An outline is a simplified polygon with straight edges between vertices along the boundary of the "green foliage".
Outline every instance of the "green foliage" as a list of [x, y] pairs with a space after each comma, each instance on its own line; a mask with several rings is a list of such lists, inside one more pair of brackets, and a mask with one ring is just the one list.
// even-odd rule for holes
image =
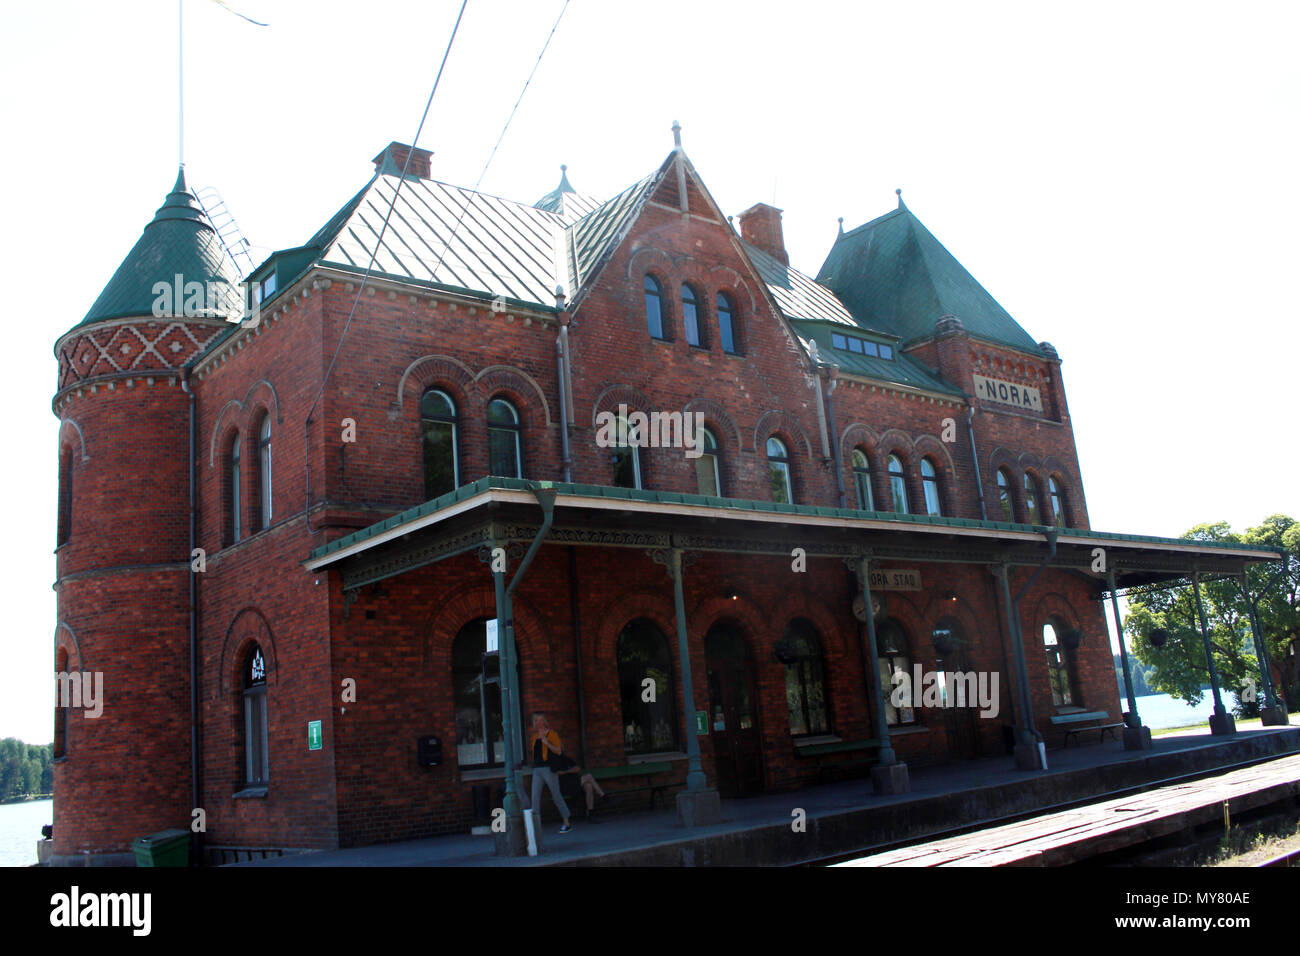
[[5, 738], [0, 741], [0, 802], [6, 802], [52, 792], [53, 773], [52, 754], [52, 745], [29, 745], [15, 738]]
[[[1134, 588], [1128, 595], [1130, 612], [1123, 623], [1137, 661], [1147, 668], [1147, 681], [1153, 689], [1198, 705], [1210, 680], [1191, 583], [1173, 588]], [[1235, 534], [1226, 522], [1198, 525], [1181, 537], [1192, 540], [1271, 545], [1286, 550], [1291, 557], [1286, 575], [1275, 581], [1281, 568], [1277, 562], [1260, 563], [1247, 570], [1249, 592], [1256, 597], [1261, 629], [1274, 665], [1295, 664], [1295, 649], [1300, 640], [1300, 524], [1283, 515], [1272, 515], [1260, 525]], [[1258, 695], [1259, 671], [1252, 635], [1248, 604], [1237, 579], [1205, 579], [1201, 583], [1207, 628], [1222, 691], [1235, 695], [1248, 681], [1253, 681]], [[1159, 627], [1169, 632], [1169, 639], [1161, 650], [1150, 645], [1149, 634]], [[1239, 717], [1258, 715], [1259, 699], [1254, 702], [1242, 701], [1236, 709]], [[1300, 675], [1284, 673], [1282, 684], [1295, 683]]]

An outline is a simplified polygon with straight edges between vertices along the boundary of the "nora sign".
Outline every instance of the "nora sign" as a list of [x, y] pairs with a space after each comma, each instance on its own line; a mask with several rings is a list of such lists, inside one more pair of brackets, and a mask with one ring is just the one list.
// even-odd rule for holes
[[973, 376], [976, 395], [981, 399], [1042, 413], [1043, 409], [1039, 389], [975, 374]]

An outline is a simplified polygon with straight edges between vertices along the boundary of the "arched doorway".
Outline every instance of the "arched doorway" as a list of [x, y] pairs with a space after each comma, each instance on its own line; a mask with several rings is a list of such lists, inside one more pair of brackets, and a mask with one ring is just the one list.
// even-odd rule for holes
[[979, 701], [976, 687], [956, 675], [974, 673], [970, 665], [969, 642], [960, 623], [953, 617], [942, 617], [937, 621], [932, 633], [932, 644], [936, 659], [935, 670], [942, 674], [945, 703], [944, 719], [950, 750], [962, 759], [981, 756], [978, 726]]
[[752, 658], [744, 633], [735, 621], [723, 620], [712, 625], [705, 638], [709, 695], [709, 729], [715, 755], [718, 790], [723, 796], [736, 796], [761, 792], [763, 784], [762, 750]]

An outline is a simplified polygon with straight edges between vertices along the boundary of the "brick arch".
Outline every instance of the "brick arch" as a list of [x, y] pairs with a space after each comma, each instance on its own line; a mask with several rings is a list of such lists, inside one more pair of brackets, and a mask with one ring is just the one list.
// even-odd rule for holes
[[[932, 636], [934, 627], [941, 619], [948, 618], [956, 621], [962, 629], [962, 636], [968, 647], [968, 657], [973, 656], [977, 649], [991, 652], [994, 648], [979, 647], [976, 643], [976, 639], [981, 633], [979, 626], [981, 615], [962, 594], [955, 584], [945, 588], [933, 588], [930, 593], [930, 598], [920, 613], [926, 624], [926, 630], [922, 637], [926, 642], [927, 651], [932, 662], [936, 655], [933, 647]], [[956, 595], [956, 601], [947, 600], [943, 596], [943, 590], [952, 590]], [[971, 665], [977, 662], [967, 660]]]
[[855, 422], [847, 426], [843, 431], [840, 438], [841, 460], [846, 462], [851, 461], [851, 451], [859, 444], [865, 445], [869, 459], [872, 459], [881, 439], [871, 427], [863, 423]]
[[673, 661], [674, 680], [680, 680], [680, 663], [677, 650], [675, 612], [672, 602], [663, 589], [658, 591], [648, 588], [641, 591], [625, 594], [606, 607], [592, 636], [592, 656], [597, 666], [617, 674], [617, 639], [623, 628], [632, 620], [643, 617], [649, 619], [668, 637]]
[[501, 365], [495, 365], [484, 368], [473, 377], [484, 399], [488, 399], [498, 392], [503, 391], [513, 393], [522, 407], [521, 412], [532, 404], [531, 397], [535, 397], [541, 408], [544, 421], [540, 423], [548, 427], [552, 424], [549, 406], [544, 392], [534, 378], [516, 367]]
[[956, 471], [950, 454], [945, 444], [931, 435], [923, 435], [916, 438], [915, 445], [917, 458], [916, 469], [920, 479], [921, 458], [930, 457], [934, 462], [938, 473], [941, 510], [944, 515], [950, 517], [955, 515], [959, 499], [956, 493]]
[[1041, 475], [1043, 468], [1041, 460], [1036, 456], [1028, 452], [1020, 454], [1016, 460], [1017, 467], [1023, 472], [1033, 472], [1036, 477]]
[[597, 427], [597, 415], [604, 410], [616, 414], [619, 404], [626, 404], [629, 410], [638, 410], [648, 414], [653, 410], [653, 402], [642, 392], [629, 384], [615, 384], [607, 387], [599, 393], [592, 406], [592, 428]]
[[[421, 656], [424, 673], [434, 675], [451, 673], [453, 641], [462, 627], [470, 621], [482, 617], [491, 619], [497, 616], [494, 587], [486, 573], [483, 583], [465, 583], [445, 597], [442, 606], [427, 618], [421, 634]], [[555, 650], [550, 635], [537, 608], [517, 594], [512, 599], [514, 614], [514, 632], [521, 660], [527, 660], [531, 666], [551, 661]]]
[[[1056, 459], [1049, 458], [1044, 461], [1044, 474], [1057, 479], [1061, 487], [1066, 504], [1067, 512], [1065, 526], [1073, 528], [1082, 528], [1086, 526], [1083, 520], [1083, 503], [1081, 486], [1070, 472], [1059, 464]], [[1043, 493], [1050, 499], [1050, 490], [1044, 481]]]
[[[1033, 623], [1030, 632], [1033, 636], [1032, 646], [1042, 647], [1041, 633], [1049, 618], [1056, 617], [1069, 627], [1080, 629], [1082, 618], [1068, 598], [1058, 592], [1050, 592], [1033, 599], [1032, 613], [1021, 616], [1026, 620]], [[1027, 640], [1025, 645], [1029, 646], [1031, 642]], [[1108, 631], [1105, 636], [1109, 642]], [[1098, 635], [1088, 635], [1095, 638]]]
[[789, 588], [770, 610], [768, 618], [774, 628], [780, 628], [780, 632], [774, 635], [768, 643], [768, 651], [779, 640], [791, 620], [800, 617], [806, 618], [814, 624], [822, 641], [824, 651], [833, 644], [835, 650], [838, 654], [845, 655], [852, 653], [854, 645], [849, 639], [843, 623], [852, 612], [847, 606], [839, 620], [826, 604], [813, 600], [805, 591]]
[[906, 433], [898, 429], [888, 429], [882, 434], [873, 459], [873, 472], [879, 476], [874, 488], [887, 492], [888, 508], [879, 508], [885, 501], [877, 500], [878, 510], [894, 510], [896, 506], [893, 497], [892, 483], [887, 461], [891, 455], [899, 456], [903, 466], [903, 478], [908, 500], [907, 514], [916, 513], [921, 500], [916, 497], [920, 491], [919, 456], [914, 443]]
[[[625, 279], [630, 281], [635, 275], [654, 274], [662, 285], [670, 281], [670, 276], [675, 275], [677, 271], [675, 262], [665, 251], [652, 246], [642, 246], [629, 256]], [[639, 264], [650, 259], [660, 262], [660, 268], [657, 272], [649, 266]]]
[[900, 457], [904, 459], [904, 463], [910, 467], [914, 466], [917, 459], [915, 444], [911, 438], [902, 430], [891, 428], [883, 432], [879, 440], [878, 446], [879, 456], [883, 464], [890, 453], [897, 453], [901, 452]]
[[266, 682], [269, 687], [278, 684], [278, 656], [273, 633], [264, 615], [256, 608], [250, 606], [242, 609], [236, 614], [227, 630], [221, 651], [220, 682], [220, 692], [224, 696], [240, 688], [241, 674], [243, 659], [248, 647], [255, 641], [260, 647], [266, 660], [267, 672]]
[[[740, 273], [728, 266], [722, 265], [715, 265], [709, 269], [707, 274], [713, 290], [713, 302], [716, 309], [716, 295], [720, 292], [728, 293], [735, 303], [738, 309], [744, 309], [748, 315], [758, 312], [758, 305], [748, 283]], [[719, 283], [713, 279], [714, 273], [722, 273], [732, 281]], [[744, 292], [748, 305], [742, 304], [740, 291]]]
[[[733, 588], [739, 597], [734, 601], [725, 595], [712, 595], [702, 598], [694, 607], [687, 610], [688, 633], [699, 634], [702, 648], [704, 638], [711, 626], [719, 621], [730, 618], [740, 622], [748, 639], [751, 657], [755, 665], [755, 678], [759, 677], [762, 664], [762, 642], [767, 631], [767, 617], [761, 607], [748, 595], [737, 588]], [[734, 590], [730, 585], [727, 590]]]
[[781, 410], [770, 409], [762, 413], [755, 427], [754, 434], [754, 446], [756, 450], [763, 447], [768, 437], [775, 433], [782, 432], [789, 437], [802, 443], [804, 453], [807, 457], [812, 458], [811, 445], [807, 436], [797, 420], [790, 414]]
[[263, 401], [259, 406], [270, 412], [273, 408], [276, 424], [283, 424], [283, 418], [281, 414], [278, 393], [272, 384], [266, 379], [261, 379], [253, 384], [248, 390], [241, 404], [244, 409], [248, 407], [255, 391], [262, 387], [269, 394], [271, 399], [270, 403]]
[[239, 401], [232, 399], [223, 405], [211, 429], [210, 437], [209, 468], [213, 467], [215, 463], [215, 451], [220, 438], [223, 443], [232, 430], [238, 430], [242, 424], [242, 415], [231, 414], [231, 421], [226, 424], [223, 430], [223, 424], [226, 420], [227, 414], [232, 408], [237, 413], [242, 413], [244, 405]]
[[478, 399], [475, 378], [468, 365], [451, 356], [431, 353], [416, 359], [408, 365], [399, 378], [396, 387], [395, 407], [399, 410], [403, 408], [408, 387], [415, 386], [415, 390], [421, 397], [427, 388], [446, 382], [452, 383], [468, 398]]
[[683, 409], [683, 413], [702, 412], [705, 416], [706, 424], [711, 421], [718, 427], [727, 432], [734, 441], [735, 450], [737, 454], [745, 450], [742, 444], [740, 430], [728, 412], [719, 404], [708, 399], [696, 398], [687, 403]]
[[86, 447], [86, 441], [83, 429], [77, 421], [70, 417], [65, 417], [61, 421], [58, 435], [60, 447], [64, 444], [63, 434], [66, 427], [70, 425], [75, 432], [79, 443], [81, 452], [80, 461], [84, 463], [90, 460]]
[[1023, 473], [1017, 464], [1014, 456], [1005, 448], [997, 447], [989, 455], [988, 481], [989, 486], [986, 490], [986, 505], [991, 521], [1003, 521], [998, 500], [997, 471], [1004, 469], [1009, 473], [1011, 480], [1009, 490], [1011, 498], [1012, 522], [1022, 521], [1024, 505], [1024, 497]]
[[56, 625], [55, 636], [56, 669], [58, 651], [63, 649], [68, 655], [69, 662], [75, 659], [78, 671], [83, 671], [88, 668], [75, 631], [66, 620], [62, 620]]

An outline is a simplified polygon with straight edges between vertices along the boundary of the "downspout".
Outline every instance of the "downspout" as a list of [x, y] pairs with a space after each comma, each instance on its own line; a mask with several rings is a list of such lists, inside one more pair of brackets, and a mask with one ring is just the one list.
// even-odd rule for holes
[[[194, 566], [194, 554], [196, 546], [196, 474], [195, 455], [197, 430], [196, 397], [188, 382], [192, 366], [188, 364], [182, 368], [181, 383], [183, 390], [189, 397], [189, 583], [188, 601], [190, 673], [191, 771], [192, 808], [200, 808], [198, 704], [197, 625], [196, 613], [197, 601], [197, 573]], [[191, 830], [190, 857], [193, 865], [197, 865], [200, 847], [200, 837], [198, 832]]]
[[982, 484], [982, 480], [979, 465], [979, 458], [973, 428], [973, 416], [975, 410], [973, 404], [968, 407], [968, 435], [970, 442], [974, 472], [980, 509], [981, 520], [988, 520], [986, 504]]
[[[504, 593], [506, 612], [505, 629], [505, 639], [509, 655], [508, 665], [512, 670], [509, 691], [510, 700], [508, 704], [516, 717], [520, 717], [517, 674], [517, 656], [515, 648], [513, 612], [513, 595], [550, 529], [553, 519], [556, 489], [546, 483], [535, 483], [533, 490], [543, 511], [543, 522], [529, 548]], [[513, 779], [515, 793], [519, 792], [518, 766], [511, 766], [506, 770]], [[522, 725], [516, 721], [517, 732], [522, 733]]]
[[843, 509], [847, 507], [843, 472], [840, 454], [840, 446], [835, 425], [833, 406], [833, 393], [837, 385], [838, 367], [831, 364], [827, 372], [827, 387], [825, 395], [826, 423], [826, 432], [829, 438], [828, 442], [835, 473], [839, 507]]
[[563, 289], [557, 285], [555, 292], [559, 326], [559, 333], [555, 345], [559, 394], [560, 426], [563, 478], [564, 483], [571, 483], [571, 461], [569, 443], [569, 417], [567, 405], [568, 385], [566, 371], [568, 360], [568, 334], [569, 316], [564, 310], [565, 303]]
[[1008, 615], [1012, 631], [1013, 651], [1017, 672], [1022, 720], [1022, 743], [1035, 745], [1043, 742], [1042, 736], [1035, 726], [1031, 695], [1029, 691], [1022, 628], [1018, 607], [1021, 601], [1054, 558], [1057, 550], [1057, 529], [1051, 528], [1044, 531], [1049, 547], [1048, 555], [1014, 597], [1009, 597], [1009, 584], [1005, 565], [1002, 566], [1002, 583], [1004, 594], [1008, 599]]

